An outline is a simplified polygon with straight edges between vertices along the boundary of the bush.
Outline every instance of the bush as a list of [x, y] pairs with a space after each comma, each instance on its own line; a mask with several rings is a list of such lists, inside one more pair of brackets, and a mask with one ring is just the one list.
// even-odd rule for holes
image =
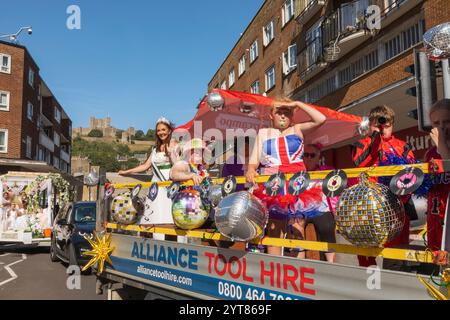
[[101, 131], [97, 129], [94, 129], [89, 132], [88, 137], [94, 137], [99, 138], [103, 137], [103, 135], [102, 131]]

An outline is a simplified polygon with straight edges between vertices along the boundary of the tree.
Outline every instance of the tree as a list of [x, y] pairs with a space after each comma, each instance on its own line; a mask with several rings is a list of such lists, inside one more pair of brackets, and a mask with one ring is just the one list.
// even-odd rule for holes
[[116, 149], [117, 153], [121, 156], [129, 156], [131, 151], [130, 152], [130, 147], [129, 149], [128, 145], [122, 144], [118, 144], [116, 147]]
[[89, 132], [88, 137], [94, 137], [99, 138], [103, 137], [103, 132], [97, 129], [94, 129]]
[[156, 136], [155, 134], [155, 130], [151, 129], [150, 128], [147, 132], [146, 136], [148, 140], [154, 140]]
[[145, 137], [144, 132], [141, 130], [137, 130], [134, 136], [134, 139], [137, 140], [143, 140]]
[[139, 167], [140, 162], [135, 158], [131, 158], [126, 162], [125, 167], [124, 169], [126, 170], [137, 167], [138, 165]]

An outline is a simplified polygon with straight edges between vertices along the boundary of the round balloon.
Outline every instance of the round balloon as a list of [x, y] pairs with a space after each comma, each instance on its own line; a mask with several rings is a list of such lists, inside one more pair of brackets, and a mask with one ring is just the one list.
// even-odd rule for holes
[[216, 210], [215, 218], [216, 226], [220, 233], [234, 241], [249, 241], [262, 235], [268, 220], [268, 213], [266, 208], [261, 202], [261, 201], [252, 194], [246, 191], [241, 191], [230, 195], [221, 200]]
[[429, 58], [434, 60], [438, 60], [450, 58], [450, 23], [443, 23], [432, 28], [426, 32], [423, 36], [424, 47], [426, 51]]
[[138, 215], [142, 213], [143, 209], [141, 205], [137, 205], [136, 206], [137, 202], [133, 200], [130, 192], [126, 192], [121, 194], [117, 196], [112, 200], [111, 207], [111, 217], [116, 223], [128, 225], [133, 224], [137, 221]]
[[344, 191], [338, 203], [336, 218], [336, 226], [339, 231], [348, 241], [357, 246], [366, 247], [380, 247], [397, 237], [402, 231], [405, 221], [405, 213], [403, 205], [399, 198], [391, 192], [387, 186], [375, 183], [369, 181], [367, 174], [362, 174], [360, 183]]
[[204, 224], [208, 217], [209, 213], [209, 207], [202, 202], [200, 192], [193, 190], [183, 190], [176, 195], [173, 200], [172, 207], [172, 214], [175, 225], [178, 227], [185, 230], [190, 230], [194, 229], [199, 228]]
[[207, 98], [207, 103], [211, 111], [219, 111], [223, 109], [225, 101], [224, 100], [220, 93], [216, 92], [213, 92], [209, 94]]

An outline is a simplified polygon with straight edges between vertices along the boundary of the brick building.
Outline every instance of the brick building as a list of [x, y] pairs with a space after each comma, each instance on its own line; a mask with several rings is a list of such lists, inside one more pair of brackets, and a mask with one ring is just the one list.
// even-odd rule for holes
[[[215, 74], [208, 85], [208, 91], [219, 88], [264, 94], [271, 97], [286, 97], [359, 115], [365, 115], [373, 106], [386, 103], [396, 111], [395, 135], [408, 141], [412, 146], [417, 158], [422, 158], [426, 149], [431, 145], [429, 137], [417, 129], [417, 121], [407, 115], [417, 107], [416, 98], [406, 94], [406, 90], [415, 86], [415, 76], [404, 69], [414, 63], [414, 50], [423, 47], [422, 37], [424, 32], [434, 26], [450, 20], [450, 0], [358, 0], [354, 1], [334, 0], [266, 0]], [[326, 162], [337, 167], [351, 167], [349, 145], [325, 152]], [[374, 23], [375, 9], [380, 9], [380, 29]], [[438, 98], [443, 98], [442, 80], [438, 78]]]
[[[38, 66], [26, 48], [15, 44], [0, 41], [0, 159], [12, 165], [15, 160], [25, 160], [43, 162], [60, 171], [70, 174], [71, 155], [71, 131], [72, 122], [54, 95], [40, 76]], [[2, 171], [12, 169], [3, 164]]]

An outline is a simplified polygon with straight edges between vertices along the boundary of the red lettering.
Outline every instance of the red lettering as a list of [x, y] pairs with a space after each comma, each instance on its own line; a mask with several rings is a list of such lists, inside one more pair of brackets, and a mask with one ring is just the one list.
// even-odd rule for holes
[[260, 265], [261, 269], [260, 274], [260, 282], [263, 286], [265, 284], [264, 277], [265, 276], [269, 276], [270, 278], [270, 284], [273, 288], [274, 284], [274, 266], [273, 262], [270, 262], [270, 271], [266, 271], [264, 267], [264, 261], [260, 261]]
[[[242, 267], [241, 263], [237, 257], [234, 256], [230, 258], [228, 265], [228, 271], [230, 275], [233, 279], [238, 279], [240, 276], [242, 271]], [[233, 266], [233, 262], [236, 262], [238, 266], [238, 269], [236, 273], [233, 273], [233, 269], [232, 271]]]
[[205, 252], [205, 256], [209, 257], [208, 258], [208, 271], [211, 275], [212, 271], [212, 261], [215, 255], [213, 253]]
[[[283, 265], [283, 286], [285, 290], [288, 290], [288, 283], [290, 283], [293, 289], [297, 292], [299, 291], [297, 286], [296, 286], [295, 282], [298, 278], [298, 272], [296, 267], [289, 265]], [[293, 275], [289, 275], [288, 273], [292, 271]]]
[[314, 274], [315, 274], [315, 270], [312, 268], [307, 268], [301, 267], [300, 270], [300, 292], [314, 296], [316, 293], [316, 291], [312, 289], [308, 288], [305, 288], [304, 284], [309, 284], [313, 285], [314, 283], [314, 279], [305, 277], [305, 273]]
[[[225, 257], [221, 254], [218, 254], [220, 255], [216, 256], [214, 265], [215, 271], [219, 276], [224, 276], [226, 272], [227, 266], [227, 262]], [[219, 271], [218, 268], [218, 263], [219, 259], [223, 261], [224, 266], [223, 270]]]
[[277, 274], [276, 278], [277, 282], [277, 287], [280, 288], [281, 286], [281, 276], [280, 263], [278, 263], [276, 264]]
[[247, 276], [247, 263], [246, 258], [243, 258], [243, 280], [246, 281], [254, 283], [252, 282], [254, 282], [254, 278], [252, 277]]

